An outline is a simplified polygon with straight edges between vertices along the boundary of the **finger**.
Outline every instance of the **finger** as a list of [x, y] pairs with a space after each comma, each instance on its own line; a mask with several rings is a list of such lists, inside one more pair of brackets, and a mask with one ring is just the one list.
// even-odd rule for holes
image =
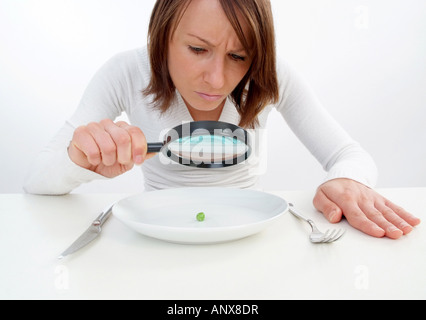
[[319, 189], [316, 194], [314, 198], [313, 203], [315, 207], [318, 211], [322, 212], [328, 221], [332, 223], [337, 223], [341, 221], [342, 217], [342, 210], [333, 202], [329, 199], [321, 189]]
[[137, 126], [132, 126], [124, 122], [118, 122], [116, 125], [127, 131], [131, 138], [131, 151], [133, 160], [135, 164], [139, 165], [143, 163], [147, 157], [147, 142], [145, 136], [140, 128], [136, 127]]
[[378, 211], [380, 211], [386, 219], [388, 221], [394, 225], [397, 228], [402, 231], [405, 235], [409, 233], [413, 230], [413, 226], [412, 226], [398, 215], [395, 211], [384, 204], [379, 203], [375, 205]]
[[132, 141], [130, 136], [128, 132], [122, 128], [116, 125], [113, 121], [109, 120], [104, 120], [100, 123], [105, 127], [106, 132], [108, 132], [114, 142], [116, 146], [116, 158], [118, 163], [124, 165], [133, 165], [132, 152]]
[[81, 126], [75, 130], [69, 153], [70, 158], [79, 165], [86, 167], [88, 162], [89, 165], [96, 166], [100, 164], [102, 160], [101, 153], [98, 145], [91, 134], [86, 126]]
[[386, 200], [385, 205], [393, 210], [398, 216], [404, 220], [413, 227], [414, 227], [420, 224], [421, 222], [421, 220], [410, 213], [408, 212], [404, 209], [396, 205], [390, 201], [388, 200]]
[[90, 133], [98, 146], [103, 164], [106, 166], [111, 166], [115, 164], [117, 160], [117, 148], [111, 136], [100, 123], [90, 123], [87, 127]]
[[381, 238], [385, 236], [386, 234], [385, 230], [378, 226], [375, 222], [368, 218], [364, 212], [356, 205], [352, 205], [344, 209], [343, 213], [351, 226], [365, 233], [374, 237]]
[[[365, 206], [361, 209], [367, 217], [369, 219], [385, 231], [386, 236], [392, 239], [398, 239], [403, 235], [403, 231], [396, 227], [392, 222], [392, 220], [396, 222], [396, 220], [392, 217], [390, 211], [385, 213], [379, 210], [373, 206]], [[388, 219], [384, 216], [387, 215]]]

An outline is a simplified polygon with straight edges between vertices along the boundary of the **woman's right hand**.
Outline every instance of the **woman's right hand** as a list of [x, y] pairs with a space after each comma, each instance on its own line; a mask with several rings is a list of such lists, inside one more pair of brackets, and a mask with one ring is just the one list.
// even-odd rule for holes
[[130, 125], [125, 122], [120, 122], [114, 123], [112, 120], [108, 119], [97, 123], [91, 123], [85, 126], [78, 127], [75, 131], [71, 142], [68, 149], [68, 153], [71, 160], [79, 166], [97, 173], [108, 178], [114, 178], [132, 169], [135, 164], [140, 165], [148, 158], [155, 155], [147, 155], [147, 144], [145, 136], [140, 128]]

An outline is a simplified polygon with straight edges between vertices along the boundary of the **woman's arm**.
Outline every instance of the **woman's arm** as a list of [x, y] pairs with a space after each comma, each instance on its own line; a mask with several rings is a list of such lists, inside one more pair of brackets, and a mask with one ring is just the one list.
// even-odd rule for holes
[[61, 195], [69, 193], [80, 185], [87, 182], [98, 179], [106, 179], [100, 175], [88, 170], [82, 168], [70, 160], [67, 150], [69, 144], [72, 138], [75, 127], [67, 122], [50, 142], [37, 156], [33, 161], [31, 166], [27, 174], [24, 186], [25, 193], [44, 195]]
[[125, 52], [117, 55], [104, 64], [94, 76], [85, 91], [78, 107], [72, 117], [65, 124], [51, 141], [33, 161], [24, 183], [25, 192], [34, 194], [55, 195], [67, 194], [83, 183], [98, 179], [106, 179], [103, 175], [84, 168], [71, 161], [68, 152], [68, 148], [77, 128], [106, 119], [113, 120], [129, 107], [131, 103], [131, 96], [129, 82], [131, 82], [131, 65], [134, 60], [134, 52]]
[[286, 64], [282, 63], [279, 69], [280, 91], [281, 101], [275, 106], [282, 115], [289, 126], [298, 138], [318, 161], [327, 173], [324, 181], [327, 181], [338, 178], [348, 178], [359, 182], [367, 186], [373, 187], [376, 183], [377, 179], [377, 168], [371, 156], [355, 141], [346, 132], [332, 117], [324, 108], [308, 84], [291, 67]]
[[337, 223], [345, 216], [349, 223], [354, 227], [372, 236], [379, 237], [385, 236], [396, 239], [412, 231], [413, 227], [419, 224], [420, 220], [383, 197], [372, 189], [377, 181], [377, 168], [372, 158], [360, 145], [349, 136], [325, 110], [305, 81], [285, 63], [279, 72], [280, 80], [281, 100], [276, 107], [295, 134], [327, 171], [326, 182], [319, 187], [313, 201], [316, 209], [323, 213], [330, 222]]

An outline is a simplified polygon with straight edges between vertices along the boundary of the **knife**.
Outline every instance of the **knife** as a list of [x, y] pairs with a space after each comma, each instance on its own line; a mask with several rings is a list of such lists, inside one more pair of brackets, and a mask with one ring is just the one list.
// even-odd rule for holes
[[94, 240], [99, 235], [102, 230], [101, 228], [110, 216], [112, 212], [113, 204], [105, 210], [94, 220], [89, 228], [57, 258], [62, 260], [66, 256], [71, 254], [77, 251], [85, 246]]

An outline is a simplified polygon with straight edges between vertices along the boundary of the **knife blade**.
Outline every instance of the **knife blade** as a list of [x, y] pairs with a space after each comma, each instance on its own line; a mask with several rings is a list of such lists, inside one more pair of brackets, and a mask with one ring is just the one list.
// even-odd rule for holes
[[87, 230], [76, 240], [57, 258], [62, 259], [67, 256], [75, 252], [84, 247], [98, 237], [102, 230], [101, 228], [110, 216], [112, 212], [113, 204], [105, 210], [95, 219]]

